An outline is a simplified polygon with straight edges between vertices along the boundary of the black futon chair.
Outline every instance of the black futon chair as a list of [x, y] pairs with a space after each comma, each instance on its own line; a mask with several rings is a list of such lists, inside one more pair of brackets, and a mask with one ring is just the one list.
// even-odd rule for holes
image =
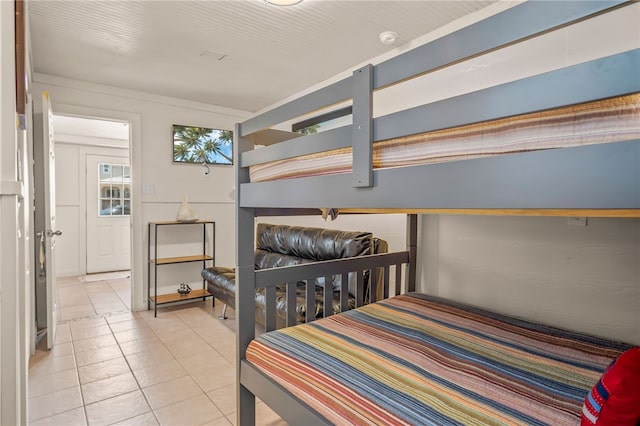
[[[257, 227], [255, 258], [255, 269], [271, 268], [320, 261], [352, 257], [387, 252], [387, 243], [367, 232], [342, 231], [307, 227], [265, 224], [261, 223]], [[235, 270], [227, 267], [208, 267], [201, 272], [206, 281], [209, 292], [217, 299], [225, 304], [221, 318], [225, 318], [227, 304], [235, 307]], [[285, 326], [286, 322], [286, 291], [284, 286], [278, 286], [276, 292], [277, 327]], [[304, 322], [306, 316], [305, 293], [305, 282], [300, 282], [297, 287], [296, 316], [299, 323]], [[316, 318], [323, 316], [323, 288], [324, 278], [317, 278], [314, 314]], [[264, 326], [265, 297], [263, 288], [256, 291], [255, 303], [256, 307], [256, 321]], [[333, 309], [334, 313], [340, 312], [340, 276], [333, 281], [334, 294]], [[349, 282], [349, 308], [355, 307], [355, 276]], [[369, 299], [370, 281], [369, 272], [365, 271], [365, 301]], [[376, 285], [374, 291], [378, 292], [378, 277], [376, 273]]]

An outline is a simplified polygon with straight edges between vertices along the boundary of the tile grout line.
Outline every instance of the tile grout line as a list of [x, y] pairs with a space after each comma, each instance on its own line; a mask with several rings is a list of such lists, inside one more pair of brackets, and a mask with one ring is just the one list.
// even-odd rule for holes
[[77, 360], [75, 348], [75, 341], [73, 331], [72, 331], [70, 321], [69, 322], [69, 330], [70, 340], [74, 361], [78, 382], [84, 416], [85, 424], [89, 426], [88, 416], [85, 402], [84, 398], [84, 394], [80, 380], [79, 366]]
[[[131, 309], [131, 305], [130, 307], [131, 301], [129, 296], [129, 302], [124, 301], [120, 294], [120, 292], [116, 290], [113, 286], [112, 281], [109, 281], [109, 285], [112, 289], [116, 295], [120, 300], [123, 305], [128, 308], [130, 312], [132, 312]], [[129, 290], [129, 295], [130, 297], [131, 293]]]
[[[129, 369], [129, 371], [133, 377], [137, 385], [139, 390], [148, 406], [158, 425], [161, 425], [160, 419], [157, 416], [141, 385], [132, 368], [129, 361], [123, 351], [121, 346], [121, 342], [116, 338], [115, 333], [109, 321], [106, 321], [108, 326], [117, 345]], [[138, 416], [139, 415], [135, 415], [126, 419], [119, 420], [115, 423], [121, 422]], [[144, 414], [138, 414], [143, 415]]]
[[85, 401], [84, 398], [84, 394], [80, 380], [79, 368], [76, 356], [75, 345], [73, 334], [69, 325], [70, 342], [72, 349], [73, 356], [76, 372], [81, 399], [82, 404], [82, 408], [84, 415], [85, 424], [89, 425]]
[[[208, 394], [196, 380], [196, 383], [210, 402], [214, 405], [226, 420], [229, 421], [227, 417], [221, 408], [211, 398]], [[224, 359], [226, 360], [226, 357], [222, 354], [214, 347], [207, 341], [205, 339], [205, 341], [214, 351], [215, 352]], [[197, 335], [201, 338], [203, 338], [194, 329], [194, 327], [191, 327], [188, 323], [184, 323]]]

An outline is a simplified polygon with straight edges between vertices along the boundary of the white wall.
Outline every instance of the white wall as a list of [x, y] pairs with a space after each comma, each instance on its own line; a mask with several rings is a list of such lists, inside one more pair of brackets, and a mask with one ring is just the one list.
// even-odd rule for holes
[[640, 344], [640, 219], [608, 218], [588, 218], [586, 226], [571, 224], [569, 218], [556, 217], [423, 216], [421, 223], [419, 255], [423, 262], [419, 274], [420, 290], [429, 293], [469, 303], [512, 315], [570, 329], [633, 343]]
[[[174, 220], [183, 196], [188, 193], [190, 203], [201, 219], [211, 219], [217, 222], [216, 242], [218, 263], [233, 265], [235, 249], [234, 229], [235, 225], [233, 201], [229, 195], [233, 189], [234, 175], [232, 166], [211, 166], [211, 173], [205, 177], [200, 165], [172, 164], [172, 147], [171, 124], [180, 124], [229, 129], [233, 129], [235, 124], [248, 116], [247, 112], [116, 88], [108, 87], [41, 74], [34, 74], [33, 96], [37, 99], [42, 91], [48, 90], [56, 113], [130, 121], [131, 125], [133, 199], [132, 235], [133, 241], [132, 286], [135, 309], [146, 309], [147, 222], [158, 220]], [[180, 271], [167, 270], [169, 282], [180, 282], [182, 277]]]

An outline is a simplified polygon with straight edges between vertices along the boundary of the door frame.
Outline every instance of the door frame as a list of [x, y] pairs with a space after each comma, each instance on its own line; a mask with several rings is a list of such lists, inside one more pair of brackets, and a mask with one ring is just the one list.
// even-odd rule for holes
[[[132, 211], [130, 216], [131, 230], [130, 236], [131, 240], [131, 311], [145, 309], [143, 277], [144, 229], [142, 224], [141, 175], [142, 170], [141, 135], [141, 119], [140, 114], [67, 104], [55, 103], [54, 107], [57, 115], [61, 115], [110, 121], [120, 121], [129, 123], [129, 158], [131, 167], [132, 183], [131, 191], [132, 199], [131, 207]], [[80, 216], [80, 227], [86, 229], [86, 217]], [[86, 180], [80, 182], [80, 191], [86, 192]], [[86, 241], [80, 240], [81, 250], [86, 253]]]
[[20, 181], [20, 167], [27, 174], [28, 164], [18, 164], [23, 161], [26, 133], [17, 126], [18, 113], [16, 91], [16, 2], [0, 1], [0, 55], [2, 59], [0, 67], [0, 250], [2, 257], [2, 266], [0, 270], [0, 366], [2, 373], [0, 380], [0, 424], [22, 424], [26, 422], [27, 404], [26, 373], [28, 362], [25, 352], [27, 337], [25, 326], [28, 291], [25, 287], [25, 271], [20, 268], [26, 264], [24, 245], [29, 243], [24, 216], [25, 205], [29, 205], [26, 195], [28, 191], [24, 181]]

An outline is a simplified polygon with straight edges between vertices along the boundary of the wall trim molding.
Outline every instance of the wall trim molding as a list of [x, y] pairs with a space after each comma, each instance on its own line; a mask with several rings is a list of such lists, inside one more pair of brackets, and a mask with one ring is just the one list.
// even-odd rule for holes
[[237, 121], [241, 121], [249, 116], [251, 112], [215, 105], [175, 98], [117, 87], [104, 85], [41, 73], [33, 72], [33, 82], [45, 85], [62, 87], [70, 89], [76, 89], [99, 94], [116, 96], [136, 100], [203, 111], [209, 112], [231, 117], [235, 117]]

